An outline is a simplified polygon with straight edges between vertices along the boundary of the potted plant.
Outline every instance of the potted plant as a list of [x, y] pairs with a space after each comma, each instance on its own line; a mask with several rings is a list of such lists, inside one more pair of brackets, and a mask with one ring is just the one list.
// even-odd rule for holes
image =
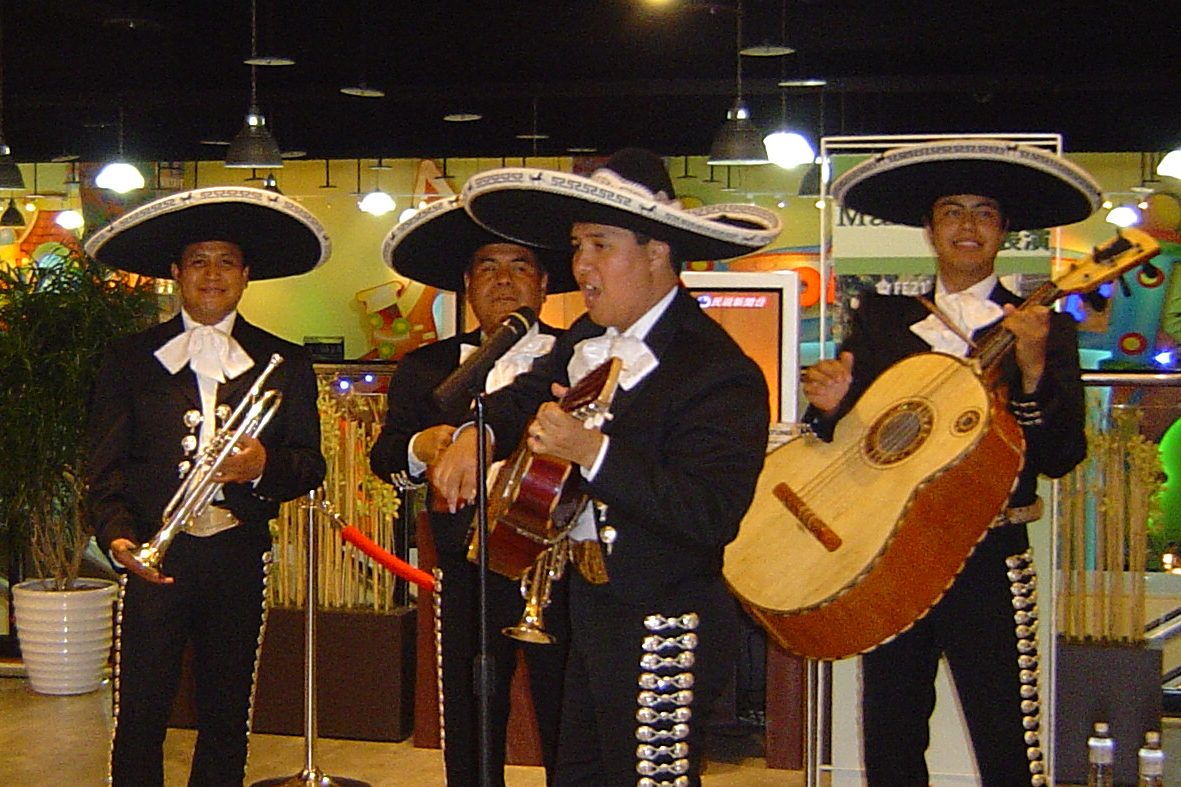
[[[12, 586], [22, 653], [33, 689], [45, 693], [83, 693], [97, 687], [109, 654], [111, 607], [116, 585], [108, 580], [79, 579], [85, 550], [91, 541], [82, 508], [86, 405], [104, 347], [117, 335], [146, 326], [159, 311], [150, 280], [130, 281], [87, 258], [79, 249], [58, 242], [41, 245], [33, 259], [22, 265], [0, 264], [0, 426], [0, 527], [11, 552], [9, 565], [27, 564], [35, 578]], [[39, 662], [43, 656], [57, 662], [78, 651], [89, 651], [91, 666], [68, 670], [65, 679], [49, 677]], [[99, 618], [95, 624], [79, 624], [71, 608], [77, 596]], [[85, 640], [64, 646], [57, 630], [63, 628]], [[29, 603], [37, 601], [47, 609], [33, 612]]]

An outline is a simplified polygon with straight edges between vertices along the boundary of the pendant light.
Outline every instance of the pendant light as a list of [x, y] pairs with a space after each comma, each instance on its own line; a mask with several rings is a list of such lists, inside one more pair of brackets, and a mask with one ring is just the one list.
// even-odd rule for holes
[[[766, 136], [763, 140], [770, 162], [784, 169], [790, 169], [801, 165], [814, 163], [816, 156], [815, 150], [805, 137], [788, 126], [786, 103], [786, 95], [782, 86], [780, 89], [780, 127]], [[783, 56], [794, 53], [794, 49], [782, 44], [779, 48], [767, 46], [759, 50], [762, 56], [767, 56], [771, 52]], [[782, 0], [780, 41], [786, 42], [786, 11], [787, 1]], [[780, 60], [780, 84], [785, 81], [786, 57]], [[743, 50], [744, 54], [753, 54], [750, 48]]]
[[743, 13], [742, 0], [738, 0], [736, 11], [736, 97], [725, 122], [715, 137], [707, 164], [718, 166], [746, 166], [767, 164], [769, 162], [761, 131], [749, 120], [749, 111], [742, 98], [742, 72], [741, 47]]
[[362, 197], [357, 206], [361, 211], [377, 216], [381, 216], [396, 209], [396, 204], [393, 198], [380, 188], [380, 171], [391, 168], [384, 164], [383, 159], [379, 158], [376, 164], [370, 167], [378, 172], [375, 176], [375, 189]]
[[0, 227], [24, 227], [25, 221], [22, 212], [15, 202], [14, 198], [10, 197], [8, 201], [8, 205], [0, 216]]
[[2, 9], [0, 9], [0, 190], [12, 191], [25, 189], [25, 184], [19, 168], [11, 155], [11, 150], [5, 141], [3, 129], [3, 30]]
[[226, 155], [225, 166], [232, 168], [276, 168], [284, 166], [278, 144], [267, 127], [265, 118], [258, 107], [257, 94], [257, 13], [256, 0], [251, 1], [251, 58], [246, 61], [250, 66], [251, 89], [251, 98], [250, 107], [246, 115], [244, 126], [231, 141]]
[[133, 165], [124, 161], [124, 108], [120, 106], [117, 128], [118, 136], [118, 156], [116, 160], [104, 166], [95, 178], [95, 185], [100, 188], [111, 190], [121, 194], [144, 187], [145, 181], [141, 172]]

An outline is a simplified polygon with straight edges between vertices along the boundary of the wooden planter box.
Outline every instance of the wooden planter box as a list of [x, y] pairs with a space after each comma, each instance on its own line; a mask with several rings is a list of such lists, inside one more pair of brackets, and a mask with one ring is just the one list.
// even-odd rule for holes
[[[415, 607], [408, 606], [387, 614], [320, 610], [316, 619], [317, 728], [319, 737], [382, 741], [402, 741], [413, 733], [415, 646]], [[269, 613], [260, 662], [252, 729], [256, 733], [304, 735], [304, 609], [272, 609]], [[179, 727], [195, 727], [190, 673], [186, 662], [185, 673], [170, 724]]]

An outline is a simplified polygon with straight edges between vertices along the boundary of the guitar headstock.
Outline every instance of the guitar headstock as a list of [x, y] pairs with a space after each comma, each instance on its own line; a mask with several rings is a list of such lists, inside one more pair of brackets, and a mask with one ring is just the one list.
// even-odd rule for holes
[[1054, 280], [1054, 285], [1061, 293], [1076, 293], [1090, 291], [1156, 256], [1160, 251], [1160, 244], [1146, 232], [1132, 228], [1122, 228], [1114, 237], [1095, 247], [1089, 255], [1071, 264], [1070, 269]]
[[618, 377], [622, 367], [622, 361], [616, 357], [612, 357], [585, 375], [578, 383], [571, 387], [561, 399], [559, 405], [564, 411], [573, 413], [594, 404], [601, 408], [607, 407], [610, 403], [618, 383]]

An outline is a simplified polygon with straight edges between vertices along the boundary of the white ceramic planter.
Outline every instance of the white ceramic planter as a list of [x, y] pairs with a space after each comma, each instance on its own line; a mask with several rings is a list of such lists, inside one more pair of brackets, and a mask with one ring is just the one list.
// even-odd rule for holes
[[87, 578], [78, 581], [77, 589], [66, 591], [48, 591], [45, 581], [39, 579], [22, 582], [13, 588], [17, 633], [30, 687], [37, 693], [59, 695], [84, 694], [97, 689], [103, 679], [112, 646], [113, 606], [118, 584], [108, 580]]

